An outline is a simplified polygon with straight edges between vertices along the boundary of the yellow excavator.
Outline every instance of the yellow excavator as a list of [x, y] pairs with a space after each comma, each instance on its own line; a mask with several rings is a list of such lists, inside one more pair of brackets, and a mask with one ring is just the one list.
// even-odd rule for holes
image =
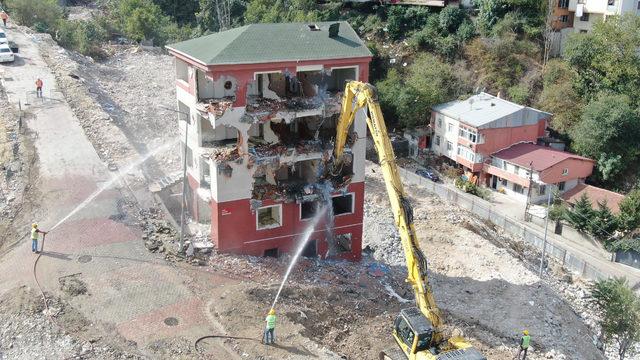
[[441, 314], [435, 302], [427, 275], [427, 259], [419, 247], [413, 222], [413, 210], [406, 196], [397, 167], [392, 147], [384, 121], [377, 96], [377, 90], [370, 84], [350, 80], [346, 85], [343, 97], [341, 113], [337, 126], [337, 132], [334, 153], [334, 168], [340, 168], [350, 127], [359, 111], [366, 115], [366, 121], [375, 145], [394, 217], [400, 235], [408, 272], [407, 282], [412, 286], [415, 296], [416, 306], [403, 309], [395, 320], [392, 334], [399, 347], [380, 352], [380, 360], [487, 360], [481, 353], [459, 335], [451, 336], [446, 340], [443, 332]]

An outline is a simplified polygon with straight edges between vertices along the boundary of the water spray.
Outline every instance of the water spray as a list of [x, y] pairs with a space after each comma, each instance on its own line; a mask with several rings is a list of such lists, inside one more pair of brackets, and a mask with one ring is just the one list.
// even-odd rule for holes
[[316, 226], [320, 220], [327, 212], [327, 207], [323, 207], [314, 217], [304, 233], [293, 256], [281, 283], [272, 305], [271, 308], [275, 308], [277, 302], [279, 298], [281, 292], [292, 270], [314, 231]]
[[74, 209], [54, 225], [49, 231], [51, 231], [55, 229], [79, 211], [85, 207], [99, 195], [113, 185], [117, 181], [130, 171], [139, 166], [151, 157], [162, 151], [167, 149], [176, 144], [179, 140], [177, 139], [169, 143], [159, 147], [149, 152], [144, 156], [129, 165], [124, 169], [120, 171], [118, 175], [113, 177], [95, 191]]

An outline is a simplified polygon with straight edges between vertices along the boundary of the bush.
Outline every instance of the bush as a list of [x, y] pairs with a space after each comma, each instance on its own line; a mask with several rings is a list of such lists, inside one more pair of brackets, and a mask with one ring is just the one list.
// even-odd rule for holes
[[69, 21], [63, 20], [59, 23], [55, 38], [61, 46], [78, 52], [82, 54], [98, 58], [103, 57], [104, 53], [99, 45], [108, 39], [108, 33], [103, 24], [100, 20], [94, 19], [89, 21]]
[[14, 19], [23, 25], [32, 27], [39, 32], [53, 32], [56, 28], [56, 26], [63, 17], [64, 13], [62, 7], [59, 6], [57, 0], [8, 0], [4, 3]]
[[511, 87], [506, 91], [511, 101], [519, 104], [524, 105], [528, 104], [528, 100], [530, 95], [529, 90], [526, 85], [522, 84], [518, 84]]
[[430, 13], [428, 7], [416, 7], [390, 6], [387, 17], [387, 31], [390, 38], [396, 40], [405, 37], [412, 32], [419, 29], [422, 29], [427, 23]]
[[620, 212], [618, 215], [619, 222], [622, 230], [627, 231], [632, 231], [636, 229], [640, 226], [640, 189], [636, 188], [629, 193], [619, 204]]

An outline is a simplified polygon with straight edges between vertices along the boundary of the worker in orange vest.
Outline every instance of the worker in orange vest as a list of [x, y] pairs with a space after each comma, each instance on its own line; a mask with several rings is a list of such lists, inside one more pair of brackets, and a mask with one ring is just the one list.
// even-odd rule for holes
[[2, 19], [4, 27], [6, 28], [7, 26], [7, 21], [9, 17], [7, 13], [4, 11], [0, 11], [0, 19]]
[[35, 83], [36, 87], [36, 91], [37, 95], [38, 98], [42, 98], [42, 93], [43, 81], [39, 78], [38, 78]]

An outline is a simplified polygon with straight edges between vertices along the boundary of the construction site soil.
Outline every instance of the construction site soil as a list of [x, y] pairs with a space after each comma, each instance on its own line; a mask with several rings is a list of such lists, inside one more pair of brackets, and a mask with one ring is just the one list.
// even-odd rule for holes
[[[391, 336], [393, 320], [400, 309], [413, 304], [413, 295], [404, 279], [406, 273], [403, 254], [383, 183], [374, 163], [367, 164], [364, 236], [365, 254], [361, 263], [303, 258], [296, 266], [277, 306], [279, 316], [275, 346], [260, 345], [264, 316], [274, 297], [289, 260], [288, 255], [278, 259], [212, 254], [197, 268], [230, 277], [235, 281], [207, 299], [204, 317], [220, 332], [193, 345], [196, 339], [166, 338], [141, 346], [116, 336], [117, 332], [108, 325], [89, 322], [68, 303], [90, 302], [92, 295], [80, 278], [61, 281], [58, 297], [52, 295], [47, 313], [37, 292], [24, 287], [7, 293], [0, 303], [1, 351], [9, 358], [96, 358], [105, 359], [138, 358], [187, 359], [227, 357], [249, 359], [375, 359], [380, 350], [395, 346]], [[469, 213], [447, 203], [417, 187], [410, 186], [408, 190], [415, 214], [415, 224], [421, 246], [429, 260], [431, 283], [449, 332], [457, 328], [490, 359], [513, 359], [521, 330], [527, 328], [532, 334], [531, 359], [603, 359], [593, 342], [596, 317], [589, 309], [587, 285], [567, 274], [556, 264], [549, 263], [550, 273], [542, 280], [536, 276], [538, 252], [494, 227], [476, 219]], [[138, 48], [114, 47], [110, 59], [102, 64], [63, 50], [43, 35], [40, 47], [75, 113], [103, 160], [121, 165], [154, 144], [161, 144], [177, 135], [176, 116], [159, 108], [159, 103], [171, 108], [175, 102], [173, 70], [170, 57], [155, 50], [150, 52]], [[178, 151], [157, 159], [144, 175], [151, 176], [176, 169]]]

